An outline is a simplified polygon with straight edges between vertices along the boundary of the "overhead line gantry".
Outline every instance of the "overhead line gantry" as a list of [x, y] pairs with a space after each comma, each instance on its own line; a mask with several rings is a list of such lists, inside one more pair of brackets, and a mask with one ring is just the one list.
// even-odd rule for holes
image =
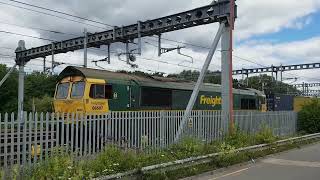
[[220, 25], [218, 30], [203, 66], [198, 79], [191, 96], [182, 121], [176, 134], [175, 142], [177, 142], [190, 115], [204, 78], [220, 40], [221, 38], [222, 90], [222, 115], [226, 124], [230, 121], [233, 126], [232, 91], [232, 35], [234, 20], [237, 15], [237, 9], [234, 0], [221, 0], [214, 1], [209, 5], [183, 12], [151, 20], [143, 21], [138, 21], [134, 24], [120, 27], [115, 27], [111, 30], [90, 34], [85, 31], [83, 36], [78, 37], [66, 40], [28, 49], [25, 48], [24, 42], [20, 41], [19, 46], [16, 50], [16, 64], [19, 65], [19, 80], [18, 115], [19, 119], [23, 122], [23, 103], [24, 65], [32, 59], [52, 55], [52, 62], [54, 62], [54, 55], [82, 49], [84, 49], [84, 65], [86, 68], [87, 62], [86, 53], [86, 49], [92, 47], [98, 48], [103, 45], [108, 45], [108, 57], [110, 57], [110, 45], [117, 42], [123, 42], [126, 46], [126, 62], [130, 65], [130, 56], [134, 50], [130, 50], [128, 44], [134, 42], [135, 39], [139, 39], [135, 54], [141, 55], [141, 38], [143, 37], [156, 35], [159, 36], [159, 50], [161, 50], [161, 34], [164, 33], [212, 23], [219, 23]]

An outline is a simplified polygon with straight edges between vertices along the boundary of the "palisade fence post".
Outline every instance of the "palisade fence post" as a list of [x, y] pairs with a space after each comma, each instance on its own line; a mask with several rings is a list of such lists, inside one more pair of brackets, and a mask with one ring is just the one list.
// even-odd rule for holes
[[38, 153], [37, 149], [38, 151], [38, 114], [39, 113], [35, 112], [34, 117], [34, 133], [33, 131], [34, 136], [33, 149], [34, 153], [33, 158], [33, 162], [34, 164], [37, 163], [37, 155], [38, 157], [37, 151]]
[[249, 115], [250, 123], [250, 132], [249, 130], [250, 133], [254, 134], [254, 129], [252, 116], [252, 112], [250, 111]]
[[101, 125], [100, 125], [102, 121], [102, 115], [97, 115], [97, 126], [96, 130], [97, 128], [96, 135], [97, 140], [96, 144], [97, 148], [97, 152], [100, 152], [101, 148], [100, 143], [100, 138], [101, 128], [100, 130]]
[[20, 166], [21, 162], [21, 123], [19, 119], [19, 116], [21, 119], [21, 114], [20, 117], [18, 114], [17, 117], [17, 121], [16, 119], [17, 127], [17, 164], [19, 164]]
[[298, 113], [297, 112], [293, 112], [294, 120], [295, 118], [294, 129], [294, 133], [298, 131]]
[[[158, 129], [160, 133], [158, 134], [160, 134], [159, 137], [160, 137], [159, 140], [159, 145], [162, 149], [164, 146], [163, 131], [162, 123], [164, 120], [164, 111], [161, 111], [160, 114], [159, 128]], [[173, 128], [173, 127], [174, 126], [170, 127]]]
[[10, 165], [13, 165], [15, 161], [15, 155], [14, 157], [15, 151], [15, 145], [14, 145], [15, 143], [14, 139], [16, 127], [15, 129], [15, 114], [13, 113], [11, 113], [10, 124], [11, 131], [10, 136], [11, 136], [10, 139], [11, 137], [10, 145], [11, 143], [10, 154]]
[[88, 132], [89, 138], [88, 136], [89, 140], [88, 149], [89, 149], [88, 154], [91, 155], [92, 151], [92, 140], [91, 142], [92, 138], [92, 115], [90, 112], [89, 118], [88, 122], [89, 120], [89, 127]]
[[33, 113], [29, 113], [28, 129], [28, 165], [30, 166], [32, 163], [32, 155], [31, 153], [33, 137], [32, 136], [32, 128], [34, 124], [34, 113], [32, 112]]
[[50, 117], [48, 112], [46, 113], [45, 122], [45, 129], [46, 127], [45, 131], [46, 129], [45, 138], [45, 160], [49, 159], [48, 158], [49, 144], [49, 122], [50, 118], [48, 117]]
[[66, 152], [69, 152], [70, 148], [69, 145], [70, 147], [70, 124], [72, 112], [71, 114], [69, 113], [67, 113], [66, 122], [66, 133], [65, 131], [66, 135], [66, 139], [65, 143], [66, 147]]
[[52, 156], [54, 149], [54, 144], [56, 140], [54, 137], [55, 129], [55, 115], [54, 113], [50, 113], [50, 126], [49, 124], [50, 128], [50, 156]]
[[22, 142], [22, 165], [25, 165], [26, 163], [27, 145], [27, 128], [28, 114], [25, 112], [23, 112], [23, 119], [24, 119], [22, 127], [23, 128], [22, 133], [23, 133]]
[[74, 111], [71, 115], [71, 122], [70, 126], [71, 124], [70, 131], [71, 131], [70, 134], [70, 151], [73, 156], [74, 148], [74, 136], [75, 138], [74, 133], [74, 127], [75, 119], [75, 115]]
[[55, 147], [59, 148], [61, 147], [60, 142], [60, 115], [62, 114], [58, 113], [53, 113], [55, 117], [56, 125], [55, 129], [56, 131], [55, 140], [56, 138], [56, 145]]
[[43, 131], [43, 120], [44, 116], [43, 112], [41, 112], [40, 117], [40, 154], [39, 161], [42, 161], [43, 159], [43, 134], [44, 136]]
[[[0, 125], [1, 129], [0, 133], [2, 130], [2, 123], [5, 123], [3, 124], [4, 126], [4, 167], [7, 168], [8, 166], [8, 154], [7, 150], [8, 142], [8, 132], [7, 134], [8, 130], [8, 113], [5, 113], [4, 122], [2, 122], [1, 115], [0, 116]], [[3, 135], [1, 135], [0, 138], [2, 138], [1, 136]], [[13, 143], [12, 141], [11, 143]], [[0, 165], [2, 165], [1, 163]]]
[[79, 155], [79, 138], [80, 140], [79, 135], [79, 118], [80, 120], [79, 115], [79, 113], [76, 113], [76, 122], [75, 120], [76, 125], [76, 129], [75, 142], [75, 153], [74, 153], [77, 158]]
[[83, 156], [86, 156], [88, 153], [88, 125], [89, 127], [88, 122], [88, 116], [87, 114], [83, 115], [85, 116], [84, 119], [84, 128], [83, 126], [84, 130], [84, 142], [83, 146], [84, 144], [84, 149]]
[[80, 118], [80, 125], [79, 123], [80, 129], [80, 134], [79, 136], [80, 140], [79, 144], [80, 142], [79, 148], [79, 152], [80, 150], [79, 155], [82, 156], [83, 156], [83, 143], [84, 127], [84, 115], [85, 114], [81, 113]]
[[59, 135], [61, 142], [61, 146], [62, 150], [66, 150], [63, 148], [65, 148], [64, 143], [65, 145], [65, 127], [66, 117], [65, 119], [66, 113], [62, 113], [61, 115], [60, 113], [62, 121], [61, 122], [61, 135]]

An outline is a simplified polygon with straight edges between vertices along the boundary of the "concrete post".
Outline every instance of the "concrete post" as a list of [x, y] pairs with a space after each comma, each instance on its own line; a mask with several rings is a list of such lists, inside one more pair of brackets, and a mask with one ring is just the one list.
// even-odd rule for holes
[[24, 109], [23, 105], [24, 101], [24, 75], [25, 77], [24, 67], [25, 63], [24, 62], [20, 62], [19, 67], [19, 76], [18, 93], [18, 119], [20, 123], [24, 123], [24, 118], [23, 120]]
[[[224, 28], [221, 39], [221, 86], [222, 106], [222, 121], [226, 126], [230, 121], [230, 109], [229, 109], [231, 101], [231, 97], [229, 96], [230, 88], [233, 88], [231, 87], [230, 86], [230, 63], [231, 63], [229, 58], [230, 56], [230, 50], [229, 52], [230, 44], [230, 26]], [[228, 129], [227, 127], [226, 130]]]

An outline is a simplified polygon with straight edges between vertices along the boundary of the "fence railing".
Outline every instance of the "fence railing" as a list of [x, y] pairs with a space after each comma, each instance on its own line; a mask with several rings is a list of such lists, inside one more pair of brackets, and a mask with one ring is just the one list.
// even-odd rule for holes
[[[41, 113], [29, 114], [25, 113], [23, 122], [19, 122], [13, 114], [8, 114], [0, 115], [1, 124], [0, 139], [0, 165], [6, 167], [15, 164], [31, 164], [47, 158], [53, 152], [56, 147], [62, 147], [61, 149], [71, 152], [78, 156], [92, 155], [102, 150], [106, 145], [111, 144], [127, 149], [127, 148], [134, 149], [138, 151], [151, 150], [156, 150], [167, 147], [173, 144], [175, 135], [182, 120], [184, 111], [129, 111], [127, 112], [112, 112], [102, 115], [95, 115], [65, 114]], [[296, 113], [292, 112], [268, 112], [264, 113], [260, 112], [240, 111], [242, 112], [235, 112], [234, 116], [237, 127], [246, 132], [251, 133], [256, 133], [263, 126], [267, 126], [271, 128], [275, 135], [282, 136], [290, 135], [295, 133], [297, 120]], [[222, 122], [221, 111], [193, 111], [188, 121], [183, 130], [183, 136], [190, 136], [206, 142], [222, 139], [225, 133], [228, 129], [228, 122]]]

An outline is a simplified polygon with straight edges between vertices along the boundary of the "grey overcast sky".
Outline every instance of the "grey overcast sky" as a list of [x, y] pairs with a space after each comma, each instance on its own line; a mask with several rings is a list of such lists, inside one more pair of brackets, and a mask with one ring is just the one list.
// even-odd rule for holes
[[[261, 64], [267, 66], [274, 65], [319, 62], [320, 54], [320, 0], [237, 0], [239, 17], [236, 21], [235, 32], [234, 69], [257, 67]], [[107, 24], [120, 26], [135, 23], [138, 19], [142, 21], [159, 17], [209, 4], [212, 1], [204, 0], [117, 0], [92, 0], [88, 1], [80, 0], [20, 0], [25, 2], [55, 10], [66, 12], [75, 15], [102, 22]], [[110, 27], [61, 15], [56, 15], [82, 22], [77, 23], [50, 16], [3, 4], [6, 3], [54, 14], [54, 13], [30, 7], [7, 0], [0, 0], [0, 31], [7, 31], [50, 39], [60, 40], [75, 37], [71, 34], [82, 35], [83, 28], [88, 28], [89, 32], [97, 32]], [[185, 69], [195, 69], [200, 68], [206, 56], [208, 49], [188, 45], [181, 52], [193, 57], [195, 63], [189, 63], [190, 59], [173, 52], [163, 55], [161, 58], [157, 57], [157, 48], [147, 43], [156, 44], [155, 38], [143, 38], [143, 53], [142, 57], [166, 62], [170, 64], [138, 59], [137, 63], [141, 69], [169, 73], [179, 72]], [[202, 46], [209, 46], [217, 30], [217, 24], [211, 24], [164, 34], [163, 37], [174, 40]], [[0, 33], [0, 54], [14, 55], [13, 50], [8, 48], [16, 48], [18, 40], [22, 39], [26, 41], [27, 48], [36, 47], [50, 42], [42, 40]], [[283, 77], [299, 77], [299, 82], [320, 82], [319, 69], [309, 71], [300, 71], [285, 73]], [[81, 65], [83, 61], [83, 51], [78, 51], [56, 56], [57, 61]], [[122, 69], [131, 70], [128, 66], [113, 55], [111, 65], [100, 63], [103, 68], [113, 70]], [[92, 60], [104, 58], [104, 52], [90, 49], [88, 57]], [[220, 55], [217, 51], [209, 70], [220, 70]], [[28, 71], [42, 69], [40, 61], [33, 60], [26, 67]], [[71, 35], [52, 33], [34, 29], [30, 27], [60, 31]], [[111, 47], [113, 51], [122, 52], [125, 45], [119, 43]], [[12, 59], [0, 56], [0, 61], [10, 66], [14, 63]], [[164, 41], [163, 47], [172, 47], [183, 44], [174, 42]], [[55, 70], [57, 74], [66, 66], [61, 66]], [[182, 63], [185, 67], [171, 65]], [[82, 23], [88, 23], [98, 27], [88, 26]], [[89, 67], [96, 67], [91, 62]], [[249, 62], [244, 59], [256, 62]], [[11, 24], [20, 25], [18, 27]], [[103, 46], [101, 50], [106, 50]]]

